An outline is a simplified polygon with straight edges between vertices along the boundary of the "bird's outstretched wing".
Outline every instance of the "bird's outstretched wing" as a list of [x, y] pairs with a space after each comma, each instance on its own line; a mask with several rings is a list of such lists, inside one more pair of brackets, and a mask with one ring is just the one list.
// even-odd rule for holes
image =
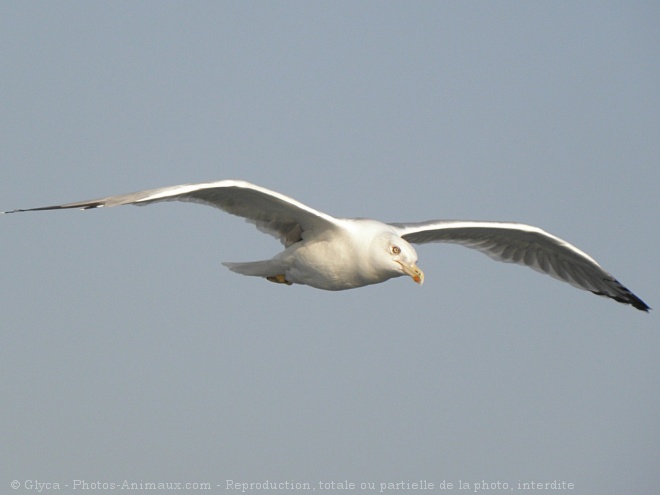
[[429, 221], [418, 223], [391, 224], [402, 238], [412, 243], [442, 242], [459, 244], [479, 251], [498, 261], [520, 264], [568, 283], [578, 288], [628, 304], [642, 311], [649, 311], [649, 307], [605, 270], [591, 257], [571, 244], [534, 226], [516, 223], [467, 221]]
[[107, 197], [98, 199], [37, 208], [19, 209], [2, 213], [12, 213], [30, 211], [65, 209], [87, 209], [116, 206], [128, 204], [141, 205], [165, 201], [180, 201], [198, 203], [216, 207], [228, 213], [239, 216], [256, 225], [259, 230], [280, 239], [284, 245], [288, 246], [300, 240], [304, 231], [320, 232], [337, 226], [337, 220], [331, 216], [315, 210], [293, 199], [279, 193], [240, 180], [224, 180], [214, 182], [178, 185]]

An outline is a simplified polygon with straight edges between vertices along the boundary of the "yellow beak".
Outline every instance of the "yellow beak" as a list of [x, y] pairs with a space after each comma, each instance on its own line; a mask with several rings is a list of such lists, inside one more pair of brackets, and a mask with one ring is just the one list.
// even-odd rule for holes
[[424, 274], [420, 268], [415, 264], [409, 265], [403, 264], [405, 263], [398, 262], [401, 266], [404, 273], [410, 276], [414, 281], [420, 285], [422, 285], [424, 280]]

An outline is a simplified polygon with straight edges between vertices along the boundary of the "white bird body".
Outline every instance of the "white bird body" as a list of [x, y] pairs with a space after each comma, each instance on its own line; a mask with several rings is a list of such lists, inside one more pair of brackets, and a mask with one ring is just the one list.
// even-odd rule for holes
[[446, 242], [459, 244], [479, 251], [498, 261], [521, 264], [585, 290], [629, 304], [640, 310], [648, 311], [649, 307], [605, 270], [591, 257], [571, 244], [537, 227], [518, 223], [500, 222], [437, 220], [415, 223], [384, 223], [369, 219], [340, 219], [315, 210], [287, 196], [243, 181], [226, 180], [214, 182], [180, 185], [52, 206], [15, 210], [3, 213], [74, 208], [87, 209], [128, 204], [141, 205], [164, 201], [183, 201], [205, 204], [242, 217], [255, 224], [258, 229], [280, 239], [285, 249], [270, 260], [224, 264], [231, 270], [245, 275], [264, 277], [273, 282], [304, 285], [327, 290], [345, 290], [382, 282], [394, 277], [407, 275], [421, 285], [425, 276], [417, 266], [417, 254], [410, 243]]
[[[367, 219], [337, 219], [337, 227], [308, 238], [303, 234], [302, 240], [291, 245], [270, 260], [258, 262], [236, 263], [224, 263], [230, 270], [246, 275], [260, 276], [268, 278], [283, 274], [288, 282], [295, 284], [302, 284], [325, 290], [344, 290], [379, 283], [394, 277], [406, 275], [403, 271], [392, 271], [388, 265], [383, 266], [381, 258], [372, 256], [374, 243], [382, 245], [384, 250], [389, 239], [408, 255], [408, 265], [416, 263], [417, 255], [414, 249], [405, 241], [400, 239], [392, 227], [381, 222]], [[368, 238], [372, 242], [364, 242]]]

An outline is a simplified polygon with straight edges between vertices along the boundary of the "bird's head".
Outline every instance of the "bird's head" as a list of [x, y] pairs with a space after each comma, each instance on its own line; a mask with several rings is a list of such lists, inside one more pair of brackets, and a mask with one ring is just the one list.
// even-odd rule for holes
[[416, 265], [418, 257], [416, 252], [412, 245], [402, 238], [394, 234], [385, 236], [380, 243], [379, 248], [383, 254], [380, 258], [385, 266], [382, 266], [390, 273], [392, 277], [396, 277], [406, 275], [410, 276], [416, 283], [422, 285], [424, 279], [424, 275], [421, 269]]

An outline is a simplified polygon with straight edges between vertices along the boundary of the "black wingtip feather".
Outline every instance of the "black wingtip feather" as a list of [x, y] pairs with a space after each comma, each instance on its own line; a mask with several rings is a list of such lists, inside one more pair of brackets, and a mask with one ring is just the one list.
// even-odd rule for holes
[[38, 211], [56, 210], [63, 209], [80, 209], [84, 210], [96, 208], [103, 206], [103, 202], [97, 202], [92, 204], [80, 205], [81, 204], [61, 205], [23, 209], [19, 209], [3, 212], [0, 213], [4, 214], [8, 214], [21, 212]]
[[610, 298], [618, 302], [625, 304], [629, 304], [637, 309], [648, 313], [651, 308], [643, 301], [627, 289], [623, 288], [625, 291], [625, 296], [615, 296], [596, 291], [592, 291], [594, 294]]

